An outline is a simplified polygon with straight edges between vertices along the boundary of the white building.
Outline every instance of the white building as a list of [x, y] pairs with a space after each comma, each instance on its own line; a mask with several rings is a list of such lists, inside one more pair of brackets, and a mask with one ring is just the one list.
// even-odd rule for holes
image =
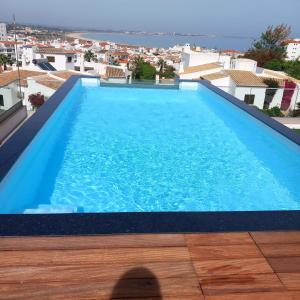
[[236, 59], [232, 59], [230, 65], [230, 69], [246, 71], [248, 71], [256, 73], [257, 69], [257, 62], [254, 60], [243, 58], [238, 58]]
[[184, 46], [183, 51], [181, 55], [181, 62], [179, 71], [182, 72], [188, 67], [190, 67], [212, 63], [218, 63], [223, 66], [224, 69], [228, 69], [230, 68], [231, 56], [217, 52], [207, 51], [195, 51], [191, 50], [189, 45], [188, 44]]
[[74, 70], [74, 64], [76, 60], [76, 52], [72, 50], [68, 50], [60, 48], [50, 48], [45, 47], [41, 48], [38, 48], [35, 52], [35, 59], [46, 59], [55, 69], [59, 71], [62, 70]]
[[[259, 75], [254, 73], [255, 72], [240, 70], [223, 70], [223, 71], [202, 76], [201, 78], [209, 81], [214, 85], [248, 104], [253, 105], [261, 109], [264, 108], [265, 103], [267, 100], [269, 108], [276, 107], [280, 107], [282, 102], [285, 90], [284, 85], [285, 80], [293, 81], [297, 84], [292, 95], [290, 105], [290, 109], [294, 108], [296, 103], [300, 103], [300, 80], [296, 80], [284, 74], [277, 72], [267, 70], [263, 70]], [[279, 84], [279, 86], [270, 100], [267, 95], [268, 87], [264, 80], [270, 78], [277, 80]]]
[[7, 32], [6, 25], [5, 23], [0, 23], [0, 39], [5, 37], [7, 36]]
[[286, 59], [289, 60], [298, 60], [300, 57], [300, 39], [296, 39], [292, 40], [289, 40], [285, 42], [285, 46], [287, 54]]
[[0, 39], [0, 54], [2, 54], [10, 58], [11, 59], [16, 59], [15, 42], [11, 41], [1, 41]]
[[18, 76], [18, 72], [16, 71], [5, 72], [0, 75], [0, 110], [8, 110], [23, 98], [24, 89], [26, 88], [27, 84], [27, 78], [31, 76], [36, 76], [45, 74], [43, 72], [39, 72], [20, 70], [21, 84], [21, 89], [22, 95], [20, 95]]

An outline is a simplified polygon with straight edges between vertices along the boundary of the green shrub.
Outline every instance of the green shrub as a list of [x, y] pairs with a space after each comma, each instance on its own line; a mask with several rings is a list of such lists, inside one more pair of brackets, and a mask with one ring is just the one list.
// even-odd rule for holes
[[283, 117], [284, 115], [281, 111], [279, 107], [272, 107], [274, 108], [266, 109], [262, 109], [261, 111], [267, 115], [271, 117]]

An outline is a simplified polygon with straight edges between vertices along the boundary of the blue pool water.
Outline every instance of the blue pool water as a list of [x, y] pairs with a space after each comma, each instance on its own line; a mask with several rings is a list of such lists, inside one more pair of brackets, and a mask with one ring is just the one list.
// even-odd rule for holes
[[25, 151], [0, 185], [0, 213], [121, 212], [198, 211], [300, 210], [300, 151], [299, 147], [205, 87], [200, 85], [197, 89], [181, 88], [177, 90], [163, 89], [144, 89], [90, 86], [85, 86], [78, 82]]

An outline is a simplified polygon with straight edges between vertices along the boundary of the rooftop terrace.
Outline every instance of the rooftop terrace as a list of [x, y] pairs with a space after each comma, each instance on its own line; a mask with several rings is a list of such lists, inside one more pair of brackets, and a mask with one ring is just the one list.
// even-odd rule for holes
[[134, 235], [124, 235], [61, 237], [0, 237], [0, 299], [133, 299], [153, 299], [181, 300], [185, 299], [196, 300], [293, 300], [300, 299], [300, 232], [243, 232], [239, 233]]

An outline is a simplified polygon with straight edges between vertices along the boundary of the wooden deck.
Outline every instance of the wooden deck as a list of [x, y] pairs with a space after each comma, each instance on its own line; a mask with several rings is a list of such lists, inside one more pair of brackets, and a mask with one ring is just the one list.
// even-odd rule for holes
[[194, 300], [198, 299], [215, 300], [269, 300], [300, 299], [300, 232], [268, 232], [246, 233], [196, 234], [135, 235], [113, 236], [57, 237], [0, 237], [0, 299], [98, 299], [141, 299]]

